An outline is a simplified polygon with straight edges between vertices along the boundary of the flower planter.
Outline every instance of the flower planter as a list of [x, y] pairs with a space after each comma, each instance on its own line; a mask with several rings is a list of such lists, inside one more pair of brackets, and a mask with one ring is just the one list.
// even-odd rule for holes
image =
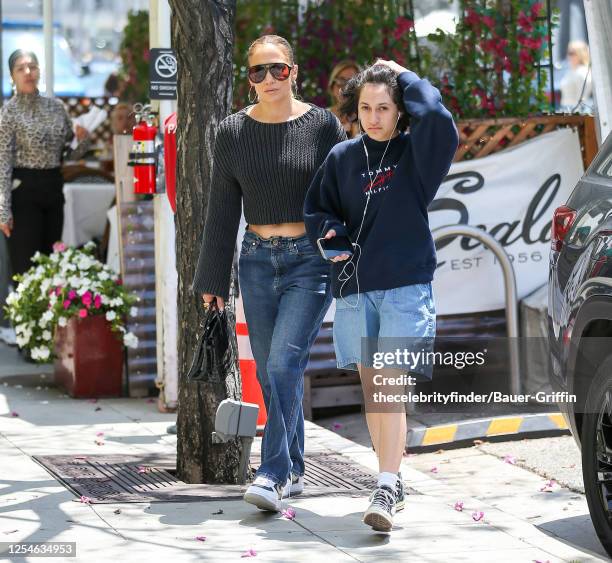
[[103, 315], [82, 318], [71, 318], [66, 327], [58, 327], [55, 336], [55, 353], [54, 374], [56, 383], [65, 388], [72, 397], [80, 398], [101, 397], [119, 397], [122, 393], [122, 383], [124, 348], [121, 339], [111, 331], [110, 324]]

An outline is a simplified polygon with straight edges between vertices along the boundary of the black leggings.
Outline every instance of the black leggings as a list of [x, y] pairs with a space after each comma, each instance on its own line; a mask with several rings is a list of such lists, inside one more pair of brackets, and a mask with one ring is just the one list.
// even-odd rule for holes
[[8, 243], [12, 270], [12, 274], [22, 274], [32, 266], [31, 258], [38, 251], [45, 254], [51, 253], [53, 244], [61, 239], [63, 226], [64, 212], [63, 179], [59, 168], [39, 170], [32, 169], [16, 168], [13, 172], [13, 179], [21, 180], [19, 187], [12, 192], [12, 212], [14, 224]]

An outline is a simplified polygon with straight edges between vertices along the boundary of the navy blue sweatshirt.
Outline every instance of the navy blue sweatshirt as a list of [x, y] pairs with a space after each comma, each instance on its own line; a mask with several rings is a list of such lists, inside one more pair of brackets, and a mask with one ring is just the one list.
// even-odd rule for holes
[[[364, 135], [335, 145], [313, 179], [306, 196], [304, 207], [304, 217], [308, 236], [313, 244], [332, 229], [356, 242], [368, 194], [371, 191], [366, 215], [358, 242], [361, 247], [361, 255], [358, 265], [359, 291], [385, 290], [412, 284], [431, 282], [436, 265], [435, 247], [429, 227], [427, 209], [449, 169], [458, 145], [458, 134], [451, 115], [441, 102], [440, 92], [428, 81], [420, 78], [413, 72], [407, 71], [398, 75], [398, 82], [403, 92], [403, 104], [411, 119], [409, 133], [401, 133], [392, 139], [379, 169], [387, 141], [376, 141]], [[343, 285], [337, 278], [348, 261], [343, 261], [332, 265], [332, 294], [339, 298], [342, 284], [342, 297], [357, 293], [356, 275]], [[367, 145], [372, 179], [379, 172], [371, 190], [363, 142]], [[352, 259], [357, 264], [358, 250]], [[350, 264], [345, 272], [353, 270]]]

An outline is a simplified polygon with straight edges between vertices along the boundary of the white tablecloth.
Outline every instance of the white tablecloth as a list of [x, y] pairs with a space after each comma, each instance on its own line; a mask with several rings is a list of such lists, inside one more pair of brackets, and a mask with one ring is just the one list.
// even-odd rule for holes
[[64, 185], [65, 204], [64, 209], [64, 223], [62, 237], [62, 241], [69, 246], [78, 246], [84, 244], [93, 238], [103, 236], [107, 218], [107, 212], [115, 195], [115, 186], [111, 183], [85, 183], [71, 182]]

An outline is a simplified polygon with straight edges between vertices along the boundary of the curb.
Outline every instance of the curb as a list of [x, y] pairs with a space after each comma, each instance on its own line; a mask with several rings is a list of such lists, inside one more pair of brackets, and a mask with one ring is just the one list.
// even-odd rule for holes
[[488, 438], [496, 436], [513, 436], [538, 432], [570, 432], [561, 412], [526, 415], [495, 417], [460, 422], [456, 423], [432, 426], [416, 425], [408, 428], [406, 447], [421, 447], [442, 444], [446, 444], [480, 438]]

